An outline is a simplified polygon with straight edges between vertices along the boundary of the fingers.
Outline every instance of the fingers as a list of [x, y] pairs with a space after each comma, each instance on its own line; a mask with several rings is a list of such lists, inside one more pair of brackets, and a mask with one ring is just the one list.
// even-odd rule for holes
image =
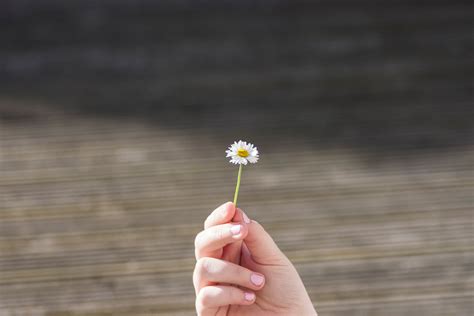
[[[235, 263], [239, 263], [241, 258], [240, 254], [241, 256], [242, 241], [236, 241], [225, 246], [225, 250], [223, 252], [222, 259]], [[234, 216], [232, 219], [233, 222], [237, 222], [244, 223], [244, 225], [248, 225], [250, 222], [250, 220], [240, 208], [237, 208]]]
[[193, 277], [194, 284], [197, 292], [198, 292], [205, 287], [217, 283], [222, 283], [235, 285], [254, 290], [259, 290], [265, 285], [265, 277], [261, 274], [248, 269], [233, 263], [218, 259], [205, 257], [197, 261]]
[[228, 223], [221, 225], [213, 226], [200, 232], [196, 237], [195, 242], [195, 253], [196, 259], [204, 257], [219, 257], [222, 255], [223, 247], [230, 243], [244, 239], [248, 232], [247, 225], [243, 225], [240, 223]]
[[196, 307], [198, 315], [201, 316], [215, 315], [217, 307], [232, 305], [250, 305], [254, 303], [256, 297], [254, 293], [249, 291], [244, 291], [235, 287], [231, 286], [215, 285], [217, 286], [208, 286], [202, 289], [197, 296], [196, 303]]
[[243, 222], [247, 224], [250, 224], [251, 222], [247, 215], [239, 208], [237, 208], [235, 212], [234, 216], [232, 219], [232, 221], [237, 222]]
[[247, 225], [248, 233], [244, 240], [248, 250], [251, 254], [253, 260], [259, 263], [273, 263], [277, 264], [285, 261], [286, 257], [285, 256], [278, 247], [272, 238], [258, 222], [252, 220], [251, 224]]
[[204, 226], [205, 229], [209, 228], [209, 227], [221, 224], [228, 223], [234, 216], [236, 211], [235, 208], [234, 204], [231, 202], [226, 202], [214, 210], [208, 217], [205, 221]]

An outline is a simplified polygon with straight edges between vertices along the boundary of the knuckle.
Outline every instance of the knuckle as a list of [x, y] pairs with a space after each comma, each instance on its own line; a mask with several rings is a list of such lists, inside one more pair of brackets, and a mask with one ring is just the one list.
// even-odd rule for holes
[[195, 248], [199, 248], [200, 245], [203, 232], [202, 230], [201, 232], [199, 232], [196, 236], [194, 240], [194, 244]]
[[199, 274], [203, 275], [203, 274], [207, 275], [212, 271], [213, 267], [213, 262], [214, 260], [212, 258], [205, 257], [198, 259], [198, 260], [196, 264], [196, 270], [197, 270]]
[[200, 262], [202, 258], [201, 258], [197, 260], [195, 266], [193, 273], [193, 279], [198, 279], [200, 277], [202, 268], [201, 269], [201, 264]]
[[204, 228], [205, 228], [209, 227], [214, 220], [214, 215], [212, 212], [206, 219], [204, 223]]
[[202, 288], [198, 295], [196, 299], [196, 308], [199, 310], [206, 307], [212, 306], [213, 301], [213, 297], [210, 292], [208, 287], [203, 287], [205, 288]]
[[195, 306], [197, 314], [199, 316], [203, 314], [205, 308], [204, 307], [202, 304], [201, 299], [202, 301], [200, 293], [196, 297]]
[[204, 268], [203, 266], [206, 259], [204, 256], [203, 258], [199, 258], [196, 262], [195, 269], [196, 274], [201, 274]]
[[193, 277], [193, 284], [195, 289], [197, 290], [199, 285], [199, 281], [201, 278], [201, 272], [199, 270], [199, 266], [197, 264], [194, 266]]

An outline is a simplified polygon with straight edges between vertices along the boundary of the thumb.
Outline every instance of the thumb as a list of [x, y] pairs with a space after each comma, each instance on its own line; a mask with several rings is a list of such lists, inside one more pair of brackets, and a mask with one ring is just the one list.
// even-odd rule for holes
[[265, 230], [257, 221], [252, 220], [250, 224], [248, 224], [248, 234], [244, 240], [247, 247], [254, 261], [255, 261], [261, 264], [266, 263], [277, 263], [285, 261], [285, 256], [278, 247], [272, 238]]

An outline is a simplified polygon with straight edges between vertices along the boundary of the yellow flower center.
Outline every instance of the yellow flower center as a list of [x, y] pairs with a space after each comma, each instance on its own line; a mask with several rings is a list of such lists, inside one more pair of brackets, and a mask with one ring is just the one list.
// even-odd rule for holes
[[237, 152], [238, 156], [239, 156], [244, 158], [249, 156], [249, 152], [247, 150], [243, 149], [238, 149], [238, 154]]

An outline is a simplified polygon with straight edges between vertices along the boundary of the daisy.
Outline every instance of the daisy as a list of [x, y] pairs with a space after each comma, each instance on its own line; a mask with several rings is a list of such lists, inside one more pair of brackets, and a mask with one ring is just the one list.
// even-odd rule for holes
[[230, 162], [234, 164], [238, 164], [239, 168], [236, 187], [234, 195], [234, 205], [237, 206], [237, 200], [240, 186], [242, 170], [242, 166], [246, 165], [250, 162], [251, 163], [256, 163], [259, 158], [259, 153], [257, 149], [253, 144], [245, 142], [240, 140], [239, 142], [235, 142], [231, 145], [229, 147], [226, 151], [227, 155], [226, 157], [231, 157]]
[[259, 158], [259, 154], [257, 148], [253, 144], [245, 142], [240, 140], [239, 142], [235, 142], [230, 146], [226, 152], [227, 156], [231, 158], [230, 162], [236, 164], [242, 164], [247, 165], [248, 162], [252, 163], [256, 163]]

